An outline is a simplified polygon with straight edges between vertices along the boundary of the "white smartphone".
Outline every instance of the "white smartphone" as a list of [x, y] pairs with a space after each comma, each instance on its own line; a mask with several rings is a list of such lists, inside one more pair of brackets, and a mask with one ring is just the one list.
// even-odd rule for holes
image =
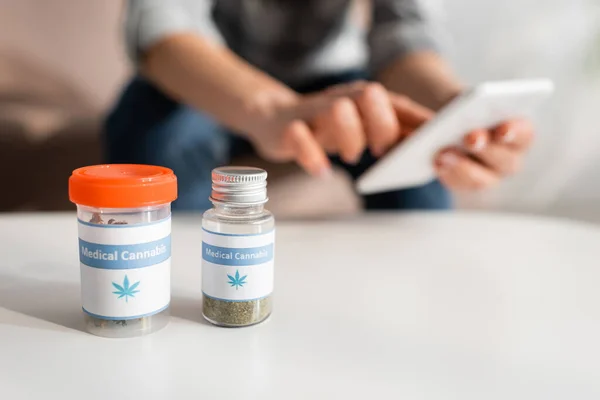
[[466, 133], [479, 128], [491, 128], [504, 121], [517, 118], [530, 118], [538, 106], [542, 104], [554, 91], [553, 81], [546, 79], [487, 82], [479, 85], [459, 96], [444, 108], [429, 122], [425, 124], [389, 152], [359, 178], [356, 183], [358, 193], [369, 194], [401, 189], [423, 185], [435, 179], [436, 174], [433, 165], [433, 160], [437, 152], [444, 147], [451, 145], [459, 145]]

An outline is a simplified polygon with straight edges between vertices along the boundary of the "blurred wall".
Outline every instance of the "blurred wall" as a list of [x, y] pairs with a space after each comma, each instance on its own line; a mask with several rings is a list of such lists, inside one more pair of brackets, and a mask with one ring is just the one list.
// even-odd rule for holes
[[[127, 73], [127, 64], [119, 43], [119, 20], [121, 1], [29, 0], [0, 0], [0, 178], [10, 190], [11, 195], [0, 198], [0, 210], [54, 210], [72, 207], [67, 198], [67, 179], [71, 171], [78, 166], [101, 162], [102, 145], [99, 139], [101, 115], [111, 102]], [[19, 165], [18, 174], [14, 173], [14, 165]]]
[[67, 78], [98, 107], [106, 107], [113, 98], [127, 71], [127, 63], [119, 42], [120, 27], [119, 20], [123, 1], [114, 0], [48, 0], [0, 0], [0, 55], [16, 55], [20, 58], [32, 59], [41, 63], [47, 68]]

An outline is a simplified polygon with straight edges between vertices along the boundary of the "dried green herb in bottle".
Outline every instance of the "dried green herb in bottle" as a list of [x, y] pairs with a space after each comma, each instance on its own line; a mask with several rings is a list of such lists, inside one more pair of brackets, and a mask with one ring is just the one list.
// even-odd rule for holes
[[274, 219], [271, 213], [264, 209], [264, 205], [267, 201], [266, 188], [267, 173], [262, 169], [247, 167], [222, 167], [214, 170], [212, 174], [213, 186], [211, 197], [214, 207], [206, 212], [203, 217], [202, 271], [203, 315], [210, 322], [219, 326], [238, 327], [251, 325], [263, 321], [271, 314], [274, 271]]

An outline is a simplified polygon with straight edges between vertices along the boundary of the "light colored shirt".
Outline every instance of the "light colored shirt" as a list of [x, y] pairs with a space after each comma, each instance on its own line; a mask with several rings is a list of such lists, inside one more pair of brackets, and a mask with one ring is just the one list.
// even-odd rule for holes
[[138, 61], [146, 49], [167, 36], [177, 33], [193, 32], [225, 45], [254, 66], [289, 84], [298, 84], [314, 78], [357, 69], [367, 69], [374, 75], [392, 61], [410, 52], [424, 50], [435, 50], [437, 46], [431, 30], [417, 0], [371, 0], [370, 24], [362, 23], [356, 12], [357, 0], [128, 0], [125, 31], [128, 52], [134, 62]]

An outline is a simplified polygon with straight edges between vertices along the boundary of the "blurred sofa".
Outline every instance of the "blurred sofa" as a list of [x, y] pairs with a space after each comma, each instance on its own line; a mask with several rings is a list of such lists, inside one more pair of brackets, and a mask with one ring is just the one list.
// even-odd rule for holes
[[[73, 209], [67, 197], [67, 180], [72, 170], [80, 166], [103, 162], [100, 136], [103, 116], [124, 82], [131, 73], [120, 43], [120, 24], [121, 2], [96, 0], [77, 2], [69, 0], [55, 0], [48, 2], [33, 0], [4, 0], [0, 20], [0, 180], [5, 183], [0, 200], [0, 211], [33, 210], [60, 210]], [[352, 191], [351, 183], [345, 175], [337, 171], [332, 179], [324, 181], [310, 179], [293, 165], [270, 165], [253, 158], [235, 161], [235, 163], [262, 166], [270, 172], [270, 207], [278, 216], [293, 217], [353, 213], [359, 209], [359, 201]]]

